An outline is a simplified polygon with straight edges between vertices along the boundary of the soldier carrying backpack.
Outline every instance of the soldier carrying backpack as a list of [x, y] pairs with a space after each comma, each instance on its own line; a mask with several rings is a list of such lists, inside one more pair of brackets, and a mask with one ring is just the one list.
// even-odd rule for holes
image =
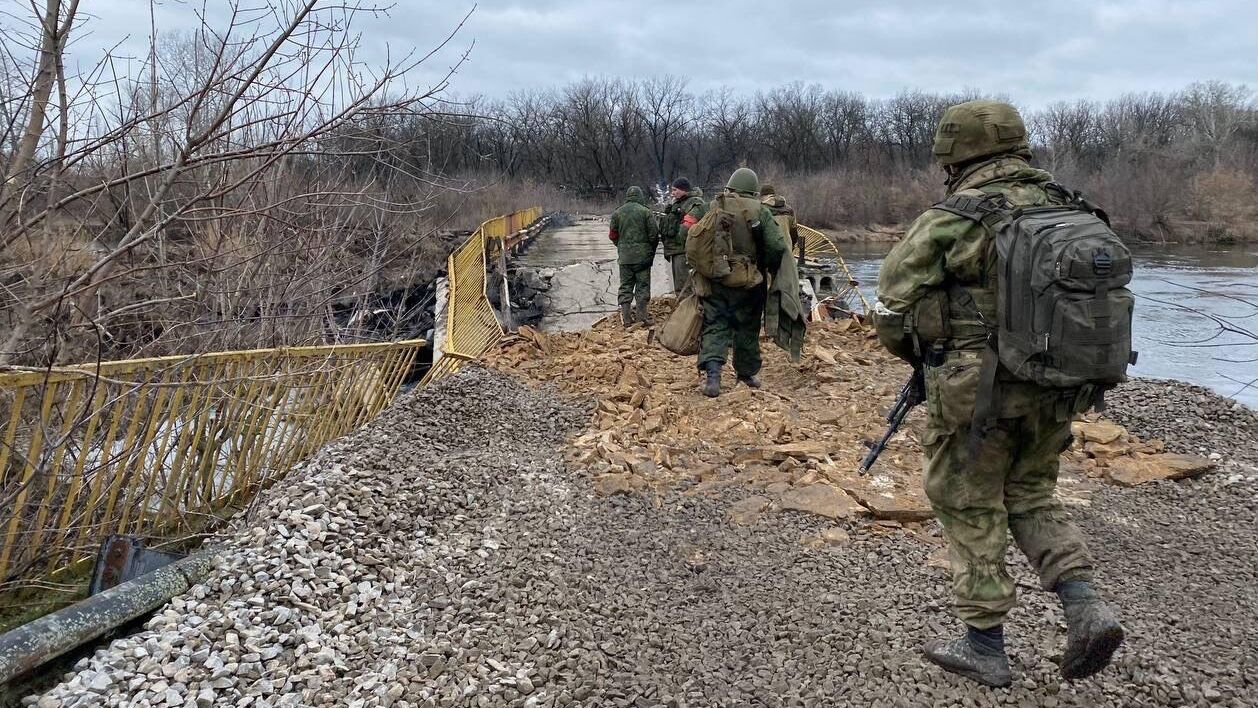
[[728, 351], [733, 348], [733, 364], [738, 380], [753, 388], [762, 386], [758, 376], [761, 366], [759, 339], [767, 297], [767, 276], [776, 276], [787, 247], [783, 236], [770, 212], [759, 200], [759, 180], [755, 172], [747, 168], [739, 168], [731, 175], [724, 192], [713, 199], [703, 217], [687, 230], [686, 259], [693, 270], [692, 281], [695, 293], [702, 302], [703, 322], [698, 367], [705, 375], [704, 394], [712, 398], [720, 394], [720, 376]]
[[1124, 380], [1127, 366], [1135, 361], [1131, 346], [1132, 295], [1125, 287], [1132, 275], [1130, 255], [1098, 208], [1055, 182], [1051, 174], [1033, 167], [1024, 123], [1012, 105], [974, 100], [947, 108], [936, 133], [933, 154], [948, 174], [947, 198], [920, 216], [881, 266], [875, 318], [879, 339], [890, 351], [923, 370], [928, 421], [923, 436], [926, 492], [949, 540], [955, 611], [968, 629], [959, 639], [931, 641], [922, 648], [930, 662], [993, 687], [1008, 685], [1012, 679], [1004, 646], [1003, 619], [1015, 602], [1015, 585], [1004, 564], [1009, 532], [1039, 574], [1043, 588], [1060, 596], [1069, 630], [1060, 671], [1066, 679], [1080, 679], [1104, 669], [1124, 637], [1119, 621], [1092, 586], [1093, 561], [1081, 536], [1054, 497], [1060, 452], [1071, 444], [1071, 418], [1097, 403], [1105, 390]]

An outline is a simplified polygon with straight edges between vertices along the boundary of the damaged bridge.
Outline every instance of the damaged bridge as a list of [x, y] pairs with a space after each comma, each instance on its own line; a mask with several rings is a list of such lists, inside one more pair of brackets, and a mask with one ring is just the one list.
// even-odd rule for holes
[[[1064, 682], [1057, 667], [1065, 634], [1060, 608], [1020, 557], [1009, 560], [1022, 597], [1006, 629], [1017, 678], [1009, 689], [985, 689], [929, 666], [917, 651], [922, 640], [952, 631], [946, 543], [920, 490], [921, 412], [911, 419], [867, 478], [854, 472], [907, 370], [879, 348], [861, 320], [840, 314], [857, 299], [832, 242], [810, 234], [805, 261], [814, 261], [818, 309], [799, 363], [766, 346], [763, 390], [736, 387], [716, 400], [699, 394], [694, 364], [659, 347], [652, 329], [605, 317], [615, 309], [615, 256], [601, 216], [558, 225], [532, 210], [487, 222], [451, 255], [440, 297], [432, 367], [413, 391], [398, 394], [422, 343], [230, 356], [212, 370], [162, 361], [162, 386], [147, 389], [136, 379], [129, 405], [89, 430], [35, 440], [26, 430], [73, 430], [92, 389], [48, 390], [28, 377], [9, 391], [1, 421], [48, 420], [0, 428], [0, 440], [25, 451], [3, 489], [23, 492], [20, 511], [0, 510], [10, 568], [70, 572], [111, 527], [109, 513], [131, 509], [124, 531], [154, 539], [197, 537], [210, 567], [133, 632], [118, 636], [10, 691], [11, 704], [52, 708], [78, 706], [630, 707], [785, 706], [1253, 706], [1258, 690], [1258, 413], [1174, 381], [1133, 381], [1114, 392], [1111, 411], [1079, 420], [1062, 459], [1061, 502], [1090, 540], [1102, 589], [1120, 607], [1129, 638], [1110, 669], [1087, 681]], [[64, 439], [96, 440], [114, 426], [123, 442], [112, 466], [52, 445]], [[658, 262], [652, 289], [666, 292], [669, 276]], [[149, 419], [171, 409], [180, 424], [148, 424]], [[66, 369], [63, 381], [89, 381], [90, 372]], [[657, 319], [667, 316], [672, 299], [653, 302]], [[40, 538], [56, 553], [22, 544]]]

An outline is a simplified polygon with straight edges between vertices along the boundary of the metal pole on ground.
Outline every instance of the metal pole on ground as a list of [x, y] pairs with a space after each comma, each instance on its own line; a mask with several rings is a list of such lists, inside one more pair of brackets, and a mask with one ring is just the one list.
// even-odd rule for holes
[[211, 556], [207, 551], [188, 557], [87, 598], [73, 605], [16, 628], [0, 636], [0, 686], [75, 648], [100, 637], [106, 633], [160, 607], [173, 597], [187, 591], [210, 573]]

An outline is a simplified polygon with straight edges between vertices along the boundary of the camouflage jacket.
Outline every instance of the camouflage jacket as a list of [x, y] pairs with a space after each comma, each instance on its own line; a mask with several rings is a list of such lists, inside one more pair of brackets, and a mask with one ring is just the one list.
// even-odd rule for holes
[[787, 204], [784, 198], [779, 195], [773, 194], [762, 197], [761, 201], [769, 210], [784, 232], [784, 236], [788, 236], [792, 246], [798, 243], [799, 238], [798, 225], [794, 209]]
[[652, 212], [645, 204], [645, 200], [639, 193], [628, 197], [627, 201], [611, 215], [610, 230], [617, 248], [618, 263], [622, 265], [640, 265], [649, 263], [653, 260], [658, 241], [658, 237]]
[[[943, 344], [950, 349], [980, 349], [985, 341], [984, 331], [974, 314], [975, 306], [987, 321], [995, 320], [995, 286], [987, 280], [995, 264], [994, 240], [986, 228], [960, 216], [933, 208], [926, 211], [911, 224], [904, 238], [891, 251], [882, 264], [879, 275], [878, 298], [886, 308], [899, 313], [912, 313], [918, 325], [933, 319], [952, 330], [952, 340]], [[948, 194], [966, 190], [977, 190], [984, 193], [1002, 193], [1015, 205], [1044, 205], [1052, 200], [1043, 185], [1053, 180], [1050, 173], [1032, 167], [1020, 157], [1005, 155], [972, 167], [951, 184]], [[973, 301], [960, 294], [963, 289]]]
[[702, 190], [695, 189], [687, 194], [683, 199], [668, 204], [661, 219], [660, 230], [664, 255], [670, 257], [685, 253], [686, 235], [690, 227], [706, 214], [706, 205], [702, 197]]

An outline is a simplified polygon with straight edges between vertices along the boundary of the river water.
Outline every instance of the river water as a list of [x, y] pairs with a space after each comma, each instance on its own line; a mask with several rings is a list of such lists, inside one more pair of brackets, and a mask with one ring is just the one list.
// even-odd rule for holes
[[[1133, 336], [1134, 348], [1140, 352], [1138, 364], [1129, 371], [1134, 376], [1177, 379], [1199, 384], [1258, 409], [1258, 340], [1223, 330], [1211, 316], [1258, 335], [1258, 246], [1201, 246], [1167, 245], [1134, 247], [1135, 272], [1131, 288], [1137, 298]], [[878, 269], [891, 244], [861, 243], [841, 245], [842, 255], [872, 302]]]

